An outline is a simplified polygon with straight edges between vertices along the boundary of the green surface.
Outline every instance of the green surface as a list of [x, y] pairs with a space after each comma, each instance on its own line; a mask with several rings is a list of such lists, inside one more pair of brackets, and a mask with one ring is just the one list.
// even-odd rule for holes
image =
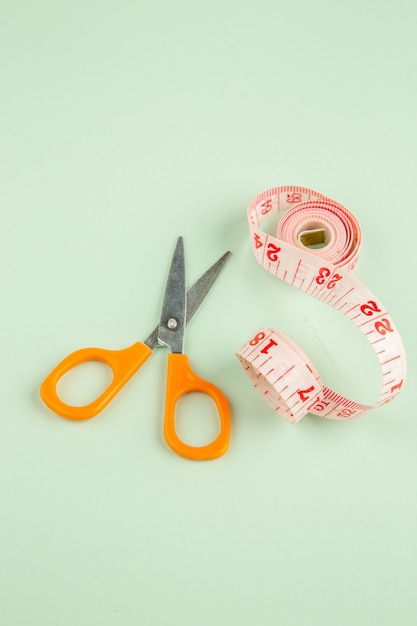
[[[1, 95], [1, 267], [2, 319], [0, 473], [1, 487], [0, 622], [6, 626], [386, 626], [414, 626], [417, 621], [417, 480], [415, 236], [416, 221], [417, 93], [416, 3], [371, 1], [213, 2], [3, 0], [0, 9]], [[261, 326], [272, 326], [292, 336], [314, 360], [326, 384], [361, 401], [372, 402], [379, 393], [380, 373], [369, 347], [348, 319], [265, 273], [251, 255], [245, 207], [261, 191], [280, 184], [308, 185], [348, 206], [363, 226], [364, 242], [356, 274], [388, 308], [404, 339], [410, 373], [404, 391], [394, 402], [354, 422], [342, 424], [308, 416], [294, 427], [275, 415], [250, 386], [233, 353]], [[178, 235], [184, 236], [188, 277], [191, 283], [228, 248], [233, 253], [209, 297], [190, 325], [185, 342], [194, 370], [223, 388], [230, 400], [234, 417], [230, 451], [218, 461], [197, 464], [174, 455], [165, 445], [162, 434], [166, 352], [160, 349], [101, 416], [81, 424], [64, 420], [49, 412], [38, 397], [44, 376], [70, 351], [90, 345], [118, 349], [145, 338], [157, 321], [168, 264]], [[181, 432], [192, 444], [212, 435], [216, 426], [211, 405], [193, 396], [182, 403]], [[82, 402], [108, 380], [98, 366], [84, 366], [84, 374], [63, 380], [62, 396]]]

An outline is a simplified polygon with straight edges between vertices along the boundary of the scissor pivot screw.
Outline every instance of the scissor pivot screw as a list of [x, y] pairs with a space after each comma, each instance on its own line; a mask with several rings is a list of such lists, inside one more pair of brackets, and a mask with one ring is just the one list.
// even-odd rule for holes
[[167, 323], [167, 327], [171, 330], [176, 330], [178, 326], [178, 320], [174, 318], [170, 318]]

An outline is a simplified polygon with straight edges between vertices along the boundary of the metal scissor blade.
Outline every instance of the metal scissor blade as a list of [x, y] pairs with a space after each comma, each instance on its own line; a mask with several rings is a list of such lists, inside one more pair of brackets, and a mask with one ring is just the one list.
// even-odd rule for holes
[[187, 296], [186, 322], [188, 324], [202, 303], [218, 276], [225, 263], [226, 259], [230, 254], [229, 250], [219, 258], [195, 283], [188, 288]]
[[[195, 283], [188, 288], [186, 302], [186, 326], [190, 321], [202, 303], [218, 276], [227, 258], [231, 253], [228, 251], [217, 260]], [[159, 325], [154, 328], [154, 329], [145, 342], [153, 350], [158, 344]]]
[[170, 347], [172, 353], [182, 353], [184, 334], [186, 322], [186, 290], [185, 267], [183, 238], [179, 236], [172, 260], [166, 285], [161, 314], [158, 332], [158, 341], [161, 343]]

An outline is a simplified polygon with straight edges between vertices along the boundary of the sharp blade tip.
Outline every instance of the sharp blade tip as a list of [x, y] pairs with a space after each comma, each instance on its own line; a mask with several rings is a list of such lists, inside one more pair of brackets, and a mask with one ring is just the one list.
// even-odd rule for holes
[[228, 256], [232, 254], [231, 251], [226, 251], [218, 260], [218, 262], [220, 262], [225, 260], [229, 257]]

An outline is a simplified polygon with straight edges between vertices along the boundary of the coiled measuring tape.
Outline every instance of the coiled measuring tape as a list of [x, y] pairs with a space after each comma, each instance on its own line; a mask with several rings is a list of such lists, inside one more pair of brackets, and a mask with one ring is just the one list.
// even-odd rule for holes
[[[382, 387], [378, 401], [372, 406], [358, 403], [345, 397], [323, 385], [316, 368], [304, 352], [285, 334], [270, 328], [260, 328], [236, 353], [249, 379], [275, 411], [291, 423], [295, 423], [308, 413], [336, 420], [353, 419], [392, 400], [402, 389], [406, 375], [406, 356], [401, 338], [388, 312], [370, 290], [351, 274], [357, 262], [362, 239], [360, 226], [356, 218], [343, 206], [331, 199], [311, 189], [295, 186], [283, 186], [268, 190], [259, 195], [250, 203], [247, 213], [255, 258], [264, 268], [275, 276], [338, 310], [351, 320], [364, 335], [377, 355], [382, 371]], [[275, 237], [263, 231], [260, 226], [273, 214], [283, 212]]]

